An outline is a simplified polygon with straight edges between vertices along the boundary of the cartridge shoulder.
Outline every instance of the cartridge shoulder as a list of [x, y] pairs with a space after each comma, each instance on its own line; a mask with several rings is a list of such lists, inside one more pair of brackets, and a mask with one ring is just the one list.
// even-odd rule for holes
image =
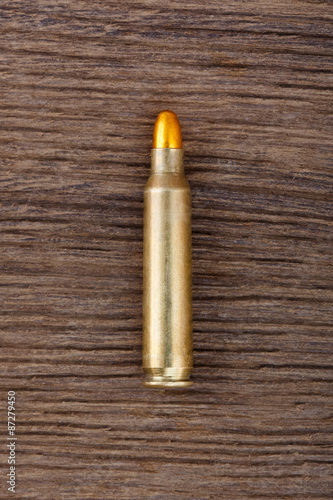
[[186, 175], [172, 174], [159, 174], [150, 176], [145, 187], [145, 191], [150, 190], [170, 189], [171, 190], [190, 190], [189, 184], [185, 176]]

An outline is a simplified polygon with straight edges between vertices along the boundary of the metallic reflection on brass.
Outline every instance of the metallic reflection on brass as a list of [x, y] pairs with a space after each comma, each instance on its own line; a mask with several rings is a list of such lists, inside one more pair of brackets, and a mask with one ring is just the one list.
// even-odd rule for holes
[[143, 306], [143, 366], [146, 376], [145, 385], [164, 387], [185, 387], [191, 385], [189, 379], [192, 367], [192, 306], [191, 231], [191, 196], [189, 186], [184, 174], [182, 149], [152, 149], [152, 171], [144, 192], [144, 283]]

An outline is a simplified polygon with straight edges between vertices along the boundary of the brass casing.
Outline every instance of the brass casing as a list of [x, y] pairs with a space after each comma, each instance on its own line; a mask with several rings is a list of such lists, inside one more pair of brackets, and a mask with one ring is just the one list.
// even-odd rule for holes
[[192, 347], [192, 276], [191, 253], [191, 195], [189, 185], [184, 174], [182, 149], [161, 148], [152, 150], [152, 165], [151, 174], [144, 191], [144, 227], [143, 308], [143, 366], [146, 376], [145, 385], [164, 387], [183, 387], [191, 385], [189, 379], [193, 364]]

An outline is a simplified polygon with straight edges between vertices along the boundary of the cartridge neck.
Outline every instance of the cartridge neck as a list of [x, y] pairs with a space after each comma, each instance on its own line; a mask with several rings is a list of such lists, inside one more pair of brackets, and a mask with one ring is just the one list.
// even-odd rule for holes
[[183, 159], [183, 149], [159, 148], [161, 149], [151, 149], [151, 174], [163, 174], [167, 173], [180, 174], [184, 174]]

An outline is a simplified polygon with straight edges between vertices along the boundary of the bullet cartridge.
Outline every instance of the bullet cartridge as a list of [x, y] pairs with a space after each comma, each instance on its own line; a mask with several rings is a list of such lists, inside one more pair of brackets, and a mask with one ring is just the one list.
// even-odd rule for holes
[[155, 123], [151, 156], [151, 173], [144, 191], [144, 246], [143, 287], [143, 368], [146, 376], [144, 384], [148, 386], [167, 387], [185, 387], [191, 385], [189, 378], [192, 368], [192, 278], [191, 251], [191, 195], [189, 186], [184, 173], [181, 129], [177, 116], [171, 111], [164, 111], [159, 114]]

